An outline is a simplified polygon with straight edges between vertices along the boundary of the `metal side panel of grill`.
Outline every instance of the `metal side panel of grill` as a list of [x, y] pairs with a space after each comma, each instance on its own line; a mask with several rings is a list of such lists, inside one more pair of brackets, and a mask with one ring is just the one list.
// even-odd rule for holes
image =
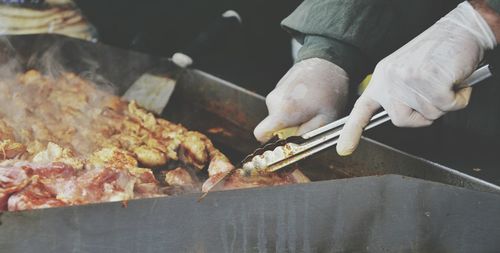
[[317, 182], [307, 184], [221, 192], [215, 192], [199, 203], [196, 195], [130, 201], [126, 208], [120, 203], [111, 203], [20, 212], [4, 213], [0, 219], [0, 248], [2, 252], [42, 253], [47, 252], [118, 252], [340, 252], [497, 252], [500, 247], [498, 240], [500, 236], [500, 196], [426, 181], [392, 175]]

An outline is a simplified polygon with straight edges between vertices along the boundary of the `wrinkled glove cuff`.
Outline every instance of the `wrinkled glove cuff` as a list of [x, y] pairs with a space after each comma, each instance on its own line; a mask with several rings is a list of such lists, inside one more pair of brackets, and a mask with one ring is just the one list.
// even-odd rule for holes
[[297, 62], [311, 58], [320, 58], [331, 62], [342, 68], [348, 73], [350, 80], [355, 82], [360, 80], [366, 72], [363, 68], [363, 57], [360, 51], [354, 47], [345, 43], [335, 40], [320, 36], [312, 35], [305, 36], [302, 48], [298, 51]]
[[454, 24], [454, 26], [463, 28], [463, 30], [471, 34], [477, 41], [483, 50], [493, 49], [497, 44], [495, 35], [491, 28], [483, 17], [474, 8], [469, 2], [465, 1], [459, 5], [447, 15], [437, 22], [437, 24], [444, 22], [448, 22]]

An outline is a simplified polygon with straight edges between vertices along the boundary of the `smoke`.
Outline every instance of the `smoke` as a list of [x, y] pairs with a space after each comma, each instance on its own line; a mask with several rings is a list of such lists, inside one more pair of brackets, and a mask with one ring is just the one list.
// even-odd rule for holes
[[22, 65], [18, 52], [12, 44], [8, 37], [4, 36], [0, 36], [0, 80], [11, 79], [18, 73], [19, 73], [23, 70]]
[[[112, 123], [102, 114], [109, 104], [117, 100], [112, 94], [116, 91], [116, 86], [111, 82], [99, 74], [100, 65], [82, 48], [74, 43], [68, 44], [67, 39], [45, 45], [39, 45], [43, 50], [37, 49], [35, 53], [28, 55], [24, 52], [18, 51], [9, 37], [1, 37], [0, 42], [0, 139], [15, 139], [14, 141], [22, 143], [28, 147], [28, 151], [31, 156], [44, 149], [49, 141], [71, 149], [80, 155], [88, 154], [102, 147], [107, 140], [103, 134]], [[33, 41], [35, 46], [38, 41]]]
[[[99, 73], [101, 67], [99, 62], [94, 59], [96, 57], [88, 52], [88, 48], [72, 39], [56, 39], [47, 47], [42, 44], [29, 58], [26, 64], [28, 69], [35, 69], [40, 71], [45, 75], [55, 78], [59, 77], [62, 73], [75, 73], [80, 77], [90, 82], [94, 85], [113, 94], [118, 90], [115, 84]], [[89, 42], [81, 42], [85, 44]]]

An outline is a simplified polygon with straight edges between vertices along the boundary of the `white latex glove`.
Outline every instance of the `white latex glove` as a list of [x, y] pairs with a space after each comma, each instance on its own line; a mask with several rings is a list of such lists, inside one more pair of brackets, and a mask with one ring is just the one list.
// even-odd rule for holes
[[336, 119], [343, 113], [347, 101], [348, 87], [348, 77], [346, 72], [341, 68], [329, 61], [317, 58], [312, 58], [301, 61], [293, 66], [278, 83], [276, 87], [266, 98], [266, 103], [268, 108], [269, 114], [254, 130], [254, 135], [259, 141], [264, 142], [271, 138], [274, 132], [288, 127], [299, 126], [297, 134], [301, 134], [322, 126]]
[[463, 2], [435, 24], [401, 48], [381, 61], [376, 67], [371, 81], [368, 87], [357, 101], [341, 134], [337, 147], [337, 152], [341, 155], [350, 155], [357, 146], [363, 130], [374, 113], [381, 107], [387, 111], [394, 125], [402, 127], [417, 127], [428, 126], [435, 120], [447, 112], [461, 109], [467, 106], [471, 93], [471, 88], [466, 88], [455, 91], [454, 85], [465, 79], [477, 68], [485, 50], [494, 48], [497, 44], [494, 34], [486, 22], [481, 16], [468, 2]]

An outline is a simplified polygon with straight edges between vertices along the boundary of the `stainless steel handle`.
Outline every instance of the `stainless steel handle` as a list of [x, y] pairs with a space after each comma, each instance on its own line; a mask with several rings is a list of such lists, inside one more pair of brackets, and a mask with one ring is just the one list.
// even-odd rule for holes
[[490, 68], [490, 65], [484, 65], [475, 71], [458, 86], [461, 87], [465, 87], [469, 86], [470, 87], [492, 76], [493, 75]]

